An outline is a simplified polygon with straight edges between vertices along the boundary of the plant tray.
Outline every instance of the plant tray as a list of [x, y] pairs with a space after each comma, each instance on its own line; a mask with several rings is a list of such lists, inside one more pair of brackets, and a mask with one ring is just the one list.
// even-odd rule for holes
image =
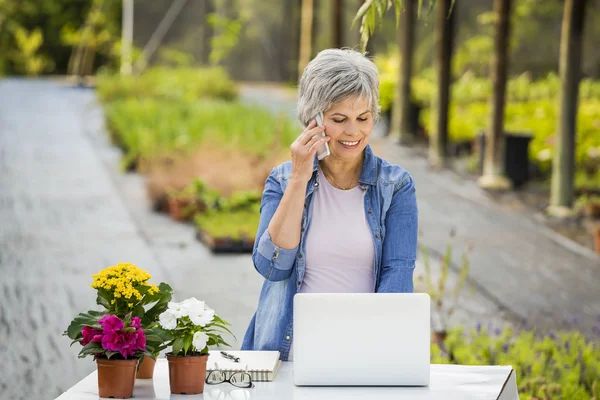
[[198, 228], [196, 235], [197, 239], [208, 247], [209, 247], [212, 252], [217, 254], [230, 253], [252, 253], [254, 244], [254, 238], [233, 239], [228, 237], [222, 238], [214, 238], [204, 231]]

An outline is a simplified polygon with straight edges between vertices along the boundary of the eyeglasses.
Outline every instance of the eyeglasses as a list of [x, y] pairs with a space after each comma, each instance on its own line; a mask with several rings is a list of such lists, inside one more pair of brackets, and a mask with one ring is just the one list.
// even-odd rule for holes
[[232, 374], [228, 377], [227, 374], [219, 370], [210, 371], [205, 380], [205, 384], [213, 385], [220, 384], [226, 382], [231, 384], [239, 388], [253, 388], [254, 386], [252, 379], [250, 374], [246, 372], [236, 372]]

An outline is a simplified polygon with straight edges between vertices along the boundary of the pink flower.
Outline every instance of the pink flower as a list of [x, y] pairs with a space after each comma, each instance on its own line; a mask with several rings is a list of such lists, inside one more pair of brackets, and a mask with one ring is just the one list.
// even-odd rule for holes
[[136, 343], [137, 349], [141, 350], [145, 350], [146, 346], [146, 342], [145, 333], [143, 330], [139, 329], [136, 333], [137, 334]]
[[146, 347], [146, 338], [143, 330], [140, 329], [135, 332], [113, 331], [106, 332], [102, 340], [102, 347], [106, 350], [116, 352], [120, 352], [123, 357], [127, 358], [134, 355], [135, 351], [140, 350], [144, 351]]
[[141, 321], [139, 317], [135, 316], [134, 318], [133, 316], [130, 326], [136, 328], [136, 329], [140, 329], [141, 327]]
[[84, 346], [85, 346], [91, 342], [101, 342], [102, 338], [102, 331], [93, 328], [88, 326], [84, 326], [82, 330], [82, 335], [83, 337], [80, 343]]
[[102, 327], [105, 334], [109, 331], [119, 331], [124, 328], [124, 324], [122, 320], [116, 315], [106, 315], [100, 319], [99, 323]]

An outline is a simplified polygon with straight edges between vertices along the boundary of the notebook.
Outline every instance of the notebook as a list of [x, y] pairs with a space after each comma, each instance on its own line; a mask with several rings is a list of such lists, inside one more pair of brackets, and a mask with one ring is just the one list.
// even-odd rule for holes
[[239, 358], [240, 362], [235, 362], [224, 357], [220, 353], [221, 350], [210, 350], [207, 365], [207, 374], [211, 371], [216, 369], [215, 364], [217, 364], [220, 371], [224, 372], [227, 377], [236, 372], [249, 372], [253, 381], [273, 381], [278, 371], [281, 364], [280, 355], [279, 351], [225, 351], [229, 354]]

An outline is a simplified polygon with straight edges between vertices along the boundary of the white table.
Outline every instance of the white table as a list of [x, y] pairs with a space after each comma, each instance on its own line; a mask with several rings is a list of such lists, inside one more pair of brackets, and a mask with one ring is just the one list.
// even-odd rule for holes
[[[136, 380], [134, 392], [134, 400], [161, 400], [170, 399], [193, 400], [199, 399], [212, 400], [281, 400], [285, 399], [302, 400], [333, 400], [337, 399], [352, 400], [358, 399], [399, 400], [409, 399], [416, 400], [518, 400], [515, 372], [510, 366], [472, 366], [431, 364], [431, 384], [427, 387], [297, 387], [292, 382], [292, 362], [283, 362], [274, 382], [257, 382], [253, 389], [239, 389], [227, 383], [212, 386], [207, 384], [202, 395], [172, 395], [169, 390], [168, 373], [168, 365], [166, 359], [158, 359], [153, 380]], [[97, 372], [94, 371], [55, 400], [98, 400]]]

